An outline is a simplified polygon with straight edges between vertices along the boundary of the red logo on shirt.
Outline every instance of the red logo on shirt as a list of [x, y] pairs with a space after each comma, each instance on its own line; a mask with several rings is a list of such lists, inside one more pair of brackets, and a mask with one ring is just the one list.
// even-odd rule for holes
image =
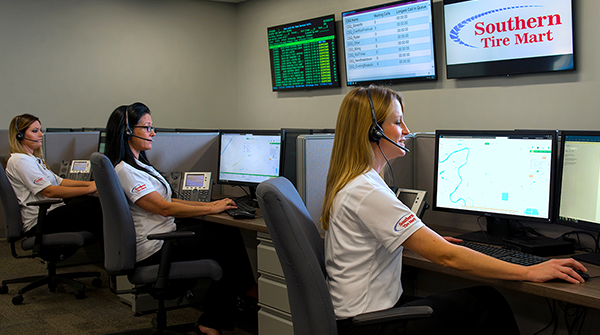
[[134, 186], [131, 190], [131, 193], [136, 194], [146, 189], [146, 185], [144, 184], [140, 184], [142, 185], [138, 185]]
[[34, 184], [41, 183], [39, 182], [43, 181], [44, 178], [42, 177], [39, 178], [34, 181]]
[[402, 217], [396, 224], [394, 228], [395, 231], [399, 231], [408, 227], [412, 224], [416, 222], [417, 220], [414, 214], [415, 213], [409, 213]]

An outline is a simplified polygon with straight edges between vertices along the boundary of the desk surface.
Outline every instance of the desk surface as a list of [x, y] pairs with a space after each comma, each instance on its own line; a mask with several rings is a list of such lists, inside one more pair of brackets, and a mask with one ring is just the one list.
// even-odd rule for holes
[[[416, 267], [421, 269], [454, 276], [490, 285], [504, 288], [579, 305], [600, 310], [600, 266], [596, 266], [588, 263], [584, 264], [588, 270], [589, 277], [598, 277], [581, 284], [574, 284], [559, 282], [554, 282], [538, 283], [489, 279], [472, 276], [461, 271], [441, 266], [434, 263], [409, 250], [405, 249], [403, 259], [405, 265]], [[266, 226], [259, 211], [256, 219], [246, 219], [236, 220], [227, 214], [209, 215], [202, 218], [208, 221], [237, 227], [250, 230], [268, 233]], [[432, 226], [432, 229], [445, 233], [444, 228], [438, 229]]]

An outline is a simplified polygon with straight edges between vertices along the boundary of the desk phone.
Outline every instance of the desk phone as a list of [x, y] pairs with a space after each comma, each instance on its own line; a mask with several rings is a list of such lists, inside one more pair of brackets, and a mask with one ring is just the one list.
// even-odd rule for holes
[[171, 172], [167, 179], [173, 190], [172, 197], [184, 200], [210, 202], [212, 197], [212, 185], [211, 172]]
[[416, 214], [421, 220], [425, 210], [429, 208], [429, 204], [425, 200], [427, 195], [427, 191], [422, 190], [406, 189], [398, 189], [396, 193], [397, 198], [408, 207], [410, 208], [412, 212]]
[[59, 177], [73, 180], [84, 181], [90, 181], [92, 176], [91, 169], [91, 164], [89, 160], [62, 160], [59, 172]]

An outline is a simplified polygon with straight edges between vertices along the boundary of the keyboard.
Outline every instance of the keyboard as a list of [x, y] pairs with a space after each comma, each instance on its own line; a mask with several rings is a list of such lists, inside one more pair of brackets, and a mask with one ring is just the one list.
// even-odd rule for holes
[[254, 214], [256, 212], [256, 208], [248, 202], [250, 201], [245, 199], [248, 199], [246, 198], [237, 198], [239, 199], [235, 199], [236, 205], [240, 210]]
[[526, 266], [534, 265], [545, 262], [550, 259], [531, 254], [525, 253], [515, 250], [500, 248], [483, 244], [466, 241], [462, 242], [458, 244], [500, 260], [515, 264]]

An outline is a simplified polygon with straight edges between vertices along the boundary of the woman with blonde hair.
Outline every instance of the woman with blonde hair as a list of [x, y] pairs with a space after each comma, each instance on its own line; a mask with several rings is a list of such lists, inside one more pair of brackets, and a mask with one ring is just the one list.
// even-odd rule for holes
[[402, 265], [402, 252], [405, 247], [437, 264], [460, 270], [475, 276], [508, 280], [520, 280], [542, 282], [557, 278], [573, 283], [585, 281], [574, 269], [586, 271], [585, 267], [573, 259], [555, 259], [528, 267], [503, 262], [453, 243], [460, 240], [440, 236], [428, 227], [397, 198], [380, 176], [389, 159], [405, 156], [404, 142], [409, 131], [404, 118], [404, 105], [402, 95], [388, 88], [372, 86], [368, 88], [355, 88], [346, 95], [339, 110], [322, 211], [321, 224], [326, 231], [325, 244], [325, 258], [328, 285], [337, 319], [339, 334], [379, 334], [380, 330], [377, 326], [355, 327], [351, 321], [354, 316], [363, 313], [387, 309], [402, 305], [429, 305], [435, 310], [432, 318], [408, 322], [407, 334], [443, 334], [452, 328], [464, 334], [518, 334], [519, 330], [510, 306], [501, 294], [491, 287], [474, 287], [412, 300], [404, 297], [401, 283]]
[[90, 231], [100, 238], [102, 233], [102, 218], [99, 200], [95, 197], [79, 197], [96, 192], [96, 187], [94, 181], [77, 181], [59, 177], [49, 167], [42, 157], [43, 133], [39, 118], [30, 114], [23, 114], [12, 118], [9, 127], [9, 139], [11, 154], [6, 163], [6, 173], [20, 204], [23, 223], [23, 233], [33, 236], [37, 230], [33, 229], [37, 225], [38, 207], [26, 205], [31, 202], [59, 198], [65, 201], [51, 206], [46, 217], [46, 222], [44, 226], [44, 233], [75, 231]]

